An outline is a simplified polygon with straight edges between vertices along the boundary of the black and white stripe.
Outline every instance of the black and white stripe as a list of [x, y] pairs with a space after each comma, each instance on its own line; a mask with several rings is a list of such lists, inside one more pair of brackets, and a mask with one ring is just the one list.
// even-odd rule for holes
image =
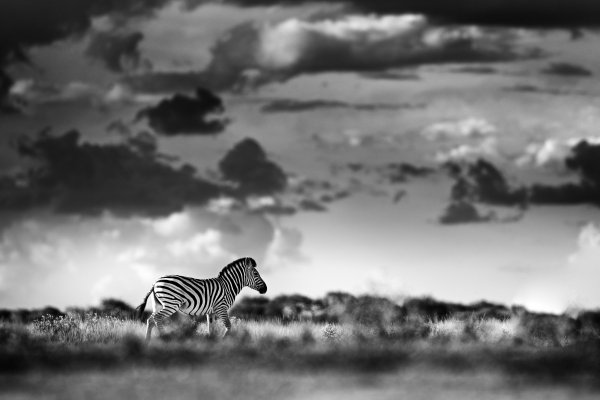
[[[147, 321], [146, 340], [150, 339], [152, 330], [155, 324], [161, 334], [165, 319], [177, 311], [194, 316], [206, 314], [208, 323], [210, 324], [210, 315], [214, 314], [223, 321], [226, 329], [225, 334], [229, 331], [231, 325], [228, 315], [228, 310], [233, 304], [238, 293], [246, 286], [256, 290], [263, 295], [267, 290], [267, 286], [256, 269], [256, 261], [248, 256], [237, 260], [225, 266], [216, 278], [200, 279], [175, 275], [164, 276], [157, 280], [137, 309], [140, 320], [148, 298], [152, 293], [153, 307], [153, 312]], [[157, 304], [161, 305], [161, 309], [157, 312]]]

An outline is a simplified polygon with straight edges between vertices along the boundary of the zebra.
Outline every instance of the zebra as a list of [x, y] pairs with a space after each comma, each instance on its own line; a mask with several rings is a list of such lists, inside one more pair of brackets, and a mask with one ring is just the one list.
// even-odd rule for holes
[[[227, 335], [231, 327], [228, 311], [234, 302], [236, 297], [243, 287], [247, 286], [263, 294], [267, 292], [267, 286], [256, 269], [256, 261], [248, 256], [236, 260], [224, 267], [216, 278], [200, 279], [175, 275], [164, 276], [158, 279], [146, 295], [143, 301], [136, 309], [138, 317], [143, 323], [143, 313], [148, 299], [152, 293], [152, 301], [153, 312], [147, 321], [146, 340], [150, 340], [151, 335], [154, 324], [158, 329], [160, 336], [163, 332], [163, 321], [177, 311], [193, 316], [206, 314], [210, 334], [210, 315], [215, 314], [224, 324], [226, 329], [223, 336]], [[157, 302], [163, 307], [157, 312]]]

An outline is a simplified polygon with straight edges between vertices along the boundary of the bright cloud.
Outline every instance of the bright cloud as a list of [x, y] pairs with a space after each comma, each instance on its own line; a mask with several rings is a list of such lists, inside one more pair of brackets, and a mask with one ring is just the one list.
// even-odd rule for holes
[[151, 103], [157, 101], [160, 97], [151, 95], [135, 94], [125, 85], [117, 83], [106, 88], [97, 86], [91, 83], [75, 81], [60, 85], [32, 79], [22, 79], [16, 81], [11, 87], [9, 91], [9, 95], [17, 104], [36, 105], [57, 103], [86, 102], [95, 106], [107, 106], [117, 104], [133, 103], [144, 104]]
[[431, 141], [454, 139], [477, 138], [482, 138], [487, 137], [497, 132], [497, 128], [487, 120], [480, 118], [471, 117], [454, 121], [439, 122], [428, 126], [422, 131], [422, 135], [426, 138]]
[[228, 263], [241, 256], [252, 256], [262, 265], [279, 268], [288, 264], [275, 261], [300, 259], [301, 234], [293, 229], [277, 227], [261, 214], [231, 211], [227, 214], [216, 214], [200, 208], [193, 208], [162, 218], [149, 219], [119, 218], [107, 215], [98, 218], [48, 215], [38, 215], [22, 219], [5, 228], [0, 237], [0, 302], [7, 307], [31, 307], [51, 304], [59, 307], [94, 304], [101, 298], [114, 297], [133, 303], [137, 303], [155, 279], [165, 274], [178, 274], [199, 277], [213, 277]]
[[536, 167], [545, 168], [559, 172], [567, 172], [565, 161], [571, 154], [572, 148], [582, 141], [586, 141], [591, 144], [600, 144], [600, 137], [588, 137], [586, 138], [571, 138], [566, 140], [554, 139], [546, 139], [544, 142], [532, 143], [527, 146], [523, 154], [516, 159], [515, 163], [521, 167], [531, 166]]
[[434, 160], [439, 163], [454, 162], [473, 162], [480, 158], [489, 159], [497, 159], [501, 157], [498, 150], [498, 140], [493, 137], [489, 137], [474, 145], [465, 144], [457, 146], [446, 151], [438, 151], [434, 157]]
[[568, 309], [587, 308], [600, 308], [600, 291], [598, 291], [598, 282], [600, 282], [600, 229], [594, 224], [589, 224], [581, 229], [578, 238], [576, 251], [568, 257], [563, 267], [553, 271], [545, 271], [543, 276], [537, 276], [534, 281], [525, 286], [515, 301], [533, 310], [558, 313], [563, 312]]
[[[196, 81], [203, 82], [214, 90], [234, 89], [248, 85], [256, 85], [289, 79], [303, 74], [325, 72], [377, 71], [401, 67], [435, 63], [505, 61], [533, 55], [530, 49], [518, 49], [520, 38], [514, 31], [485, 29], [471, 26], [433, 26], [424, 15], [405, 14], [384, 16], [366, 15], [345, 16], [337, 19], [307, 20], [293, 18], [274, 23], [270, 22], [258, 24], [245, 23], [232, 29], [218, 41], [212, 49], [211, 61], [205, 70], [196, 74]], [[149, 87], [156, 86], [155, 80], [146, 83]]]

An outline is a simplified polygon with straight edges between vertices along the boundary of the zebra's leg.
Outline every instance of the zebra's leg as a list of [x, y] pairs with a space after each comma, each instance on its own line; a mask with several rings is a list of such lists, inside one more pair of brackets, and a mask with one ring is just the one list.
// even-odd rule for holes
[[216, 314], [223, 323], [225, 327], [225, 331], [223, 335], [224, 338], [229, 332], [231, 328], [231, 323], [228, 314], [228, 310], [225, 308], [220, 308], [220, 309], [216, 311]]
[[156, 324], [154, 317], [157, 311], [157, 302], [155, 296], [153, 296], [155, 295], [151, 296], [152, 308], [153, 311], [147, 321], [146, 338], [145, 336], [146, 341], [150, 341], [151, 335], [153, 328]]
[[164, 300], [161, 300], [163, 304], [161, 310], [152, 314], [151, 317], [155, 323], [159, 333], [161, 336], [165, 333], [163, 328], [165, 320], [178, 310], [180, 303], [177, 303]]
[[208, 313], [206, 314], [207, 322], [207, 328], [208, 334], [210, 337], [211, 332], [210, 327], [210, 314]]
[[147, 322], [146, 337], [145, 336], [146, 341], [149, 341], [150, 340], [152, 331], [155, 324], [156, 324], [153, 317], [154, 314], [148, 318]]

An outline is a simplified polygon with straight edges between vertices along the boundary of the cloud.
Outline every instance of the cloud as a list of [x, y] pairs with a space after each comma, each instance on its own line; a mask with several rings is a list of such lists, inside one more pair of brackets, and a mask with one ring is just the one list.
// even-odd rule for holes
[[[450, 2], [443, 0], [408, 0], [391, 2], [387, 0], [333, 0], [329, 3], [346, 4], [358, 11], [382, 14], [392, 14], [415, 13], [424, 14], [436, 20], [451, 23], [497, 26], [543, 28], [567, 28], [596, 27], [600, 25], [600, 5], [594, 0], [556, 1], [550, 8], [546, 0], [530, 0], [526, 2], [518, 0], [482, 0], [478, 1], [466, 0], [457, 0]], [[227, 2], [243, 6], [276, 5], [295, 5], [298, 1], [286, 0], [227, 0]]]
[[74, 102], [83, 100], [88, 101], [92, 101], [99, 100], [102, 96], [101, 90], [91, 84], [80, 82], [70, 82], [64, 85], [52, 84], [31, 79], [23, 79], [15, 82], [12, 86], [9, 91], [10, 96], [17, 99], [26, 104], [32, 103], [36, 104], [69, 102]]
[[284, 204], [282, 200], [273, 196], [250, 196], [246, 198], [246, 207], [252, 212], [281, 216], [286, 215], [293, 215], [298, 211], [295, 207], [288, 204]]
[[540, 276], [536, 276], [534, 281], [526, 283], [514, 301], [532, 310], [548, 312], [561, 313], [569, 309], [580, 308], [594, 309], [600, 307], [600, 293], [597, 289], [597, 283], [600, 279], [600, 269], [598, 265], [598, 259], [600, 259], [600, 231], [595, 224], [588, 224], [579, 231], [576, 250], [567, 259], [563, 266], [556, 269], [544, 270]]
[[224, 178], [229, 181], [235, 183], [239, 192], [245, 195], [267, 195], [283, 191], [287, 185], [287, 176], [280, 166], [268, 159], [265, 152], [258, 142], [250, 138], [246, 138], [234, 146], [223, 158], [219, 163], [219, 168]]
[[[121, 215], [167, 215], [182, 208], [188, 204], [204, 204], [213, 197], [217, 197], [221, 190], [219, 186], [195, 176], [194, 171], [184, 166], [178, 169], [158, 161], [152, 152], [141, 151], [144, 147], [140, 145], [114, 144], [99, 145], [79, 142], [80, 134], [76, 131], [70, 131], [60, 136], [51, 136], [44, 132], [35, 138], [21, 138], [18, 148], [21, 155], [32, 159], [38, 165], [31, 169], [23, 182], [12, 183], [11, 189], [2, 193], [0, 203], [6, 207], [13, 205], [19, 208], [19, 203], [51, 206], [61, 213], [74, 214], [99, 214], [106, 211]], [[138, 136], [137, 141], [147, 140]]]
[[10, 77], [2, 70], [13, 63], [29, 63], [27, 52], [30, 48], [48, 45], [60, 40], [81, 35], [88, 31], [92, 25], [93, 18], [104, 17], [117, 21], [122, 25], [129, 19], [133, 17], [148, 16], [173, 0], [134, 0], [112, 1], [90, 0], [57, 0], [50, 2], [45, 2], [14, 0], [5, 0], [0, 3], [0, 107], [6, 111], [8, 89], [5, 83], [8, 79], [10, 88]]
[[516, 85], [505, 87], [504, 90], [508, 91], [526, 93], [538, 94], [547, 95], [562, 96], [577, 95], [588, 96], [589, 94], [585, 92], [580, 91], [568, 90], [553, 88], [539, 86], [535, 85], [527, 84], [516, 84]]
[[360, 76], [367, 79], [376, 80], [408, 80], [413, 81], [420, 80], [420, 77], [416, 73], [406, 72], [377, 71], [371, 71], [369, 72], [364, 72], [360, 73]]
[[479, 159], [497, 159], [501, 158], [498, 149], [498, 140], [494, 137], [487, 137], [480, 142], [473, 145], [465, 144], [454, 147], [446, 151], [438, 151], [434, 157], [434, 160], [438, 163], [442, 164], [450, 162], [475, 162]]
[[126, 80], [141, 91], [163, 89], [169, 84], [180, 86], [182, 81], [199, 83], [216, 91], [237, 90], [290, 79], [301, 75], [325, 72], [382, 72], [391, 68], [412, 67], [427, 64], [458, 62], [485, 62], [508, 61], [537, 55], [537, 51], [527, 48], [519, 49], [520, 35], [512, 31], [487, 30], [472, 26], [434, 26], [422, 15], [407, 14], [390, 16], [346, 16], [335, 19], [311, 20], [289, 19], [274, 23], [245, 23], [234, 28], [225, 34], [212, 48], [212, 58], [205, 70], [178, 74], [151, 75], [146, 78], [142, 76]]
[[531, 186], [531, 201], [535, 203], [544, 204], [590, 204], [600, 206], [600, 163], [598, 162], [600, 155], [600, 143], [596, 140], [582, 140], [575, 144], [572, 143], [569, 156], [564, 159], [564, 164], [568, 170], [578, 174], [579, 178], [579, 183], [570, 183], [559, 185], [543, 185], [539, 184]]
[[516, 159], [516, 164], [520, 166], [551, 167], [554, 169], [559, 169], [562, 171], [568, 169], [566, 161], [573, 152], [576, 146], [584, 142], [593, 146], [600, 145], [600, 137], [587, 137], [583, 138], [570, 138], [565, 140], [555, 139], [547, 139], [543, 142], [531, 143], [527, 146], [523, 154]]
[[494, 213], [489, 213], [483, 216], [473, 204], [466, 201], [454, 201], [447, 206], [443, 213], [439, 218], [439, 222], [444, 225], [449, 225], [471, 223], [488, 222], [494, 220]]
[[[9, 225], [4, 225], [0, 241], [0, 300], [5, 307], [30, 307], [47, 305], [50, 299], [53, 306], [89, 305], [107, 297], [119, 298], [136, 305], [158, 277], [168, 274], [178, 274], [202, 278], [215, 277], [223, 266], [239, 257], [250, 256], [256, 259], [260, 268], [269, 267], [261, 274], [268, 281], [268, 270], [284, 267], [290, 261], [301, 259], [302, 234], [294, 229], [277, 226], [261, 215], [240, 211], [219, 215], [198, 207], [189, 207], [165, 217], [121, 218], [106, 214], [96, 217], [61, 215], [45, 212], [30, 213]], [[279, 260], [268, 265], [267, 260]], [[57, 291], [57, 286], [69, 289]]]
[[301, 231], [297, 229], [281, 226], [275, 228], [273, 241], [267, 250], [265, 261], [265, 265], [273, 269], [292, 265], [296, 263], [302, 262], [307, 260], [307, 256], [302, 252], [301, 248], [303, 240], [303, 236]]
[[86, 56], [99, 61], [107, 68], [114, 72], [120, 73], [135, 70], [142, 66], [149, 68], [150, 66], [149, 61], [142, 58], [139, 46], [144, 36], [141, 32], [105, 32], [101, 31], [91, 33], [89, 43], [85, 51]]
[[430, 125], [424, 129], [421, 133], [424, 137], [431, 141], [436, 141], [453, 139], [474, 138], [481, 138], [489, 136], [497, 132], [497, 128], [487, 120], [481, 118], [472, 117], [453, 121], [439, 122]]
[[481, 65], [467, 66], [464, 66], [452, 69], [453, 72], [461, 73], [476, 74], [487, 75], [500, 73], [496, 68], [489, 66]]
[[176, 94], [169, 99], [161, 100], [158, 104], [143, 109], [138, 112], [136, 116], [136, 121], [145, 118], [147, 119], [150, 127], [160, 134], [173, 136], [181, 134], [190, 135], [212, 135], [222, 132], [229, 121], [218, 116], [224, 113], [224, 107], [221, 98], [207, 90], [202, 88], [197, 88], [195, 93], [195, 97], [190, 97], [180, 94]]
[[135, 94], [129, 89], [121, 84], [116, 84], [107, 88], [99, 87], [93, 84], [75, 81], [60, 85], [33, 79], [20, 79], [13, 83], [7, 93], [6, 100], [10, 102], [16, 109], [22, 111], [43, 104], [74, 103], [87, 102], [91, 105], [101, 108], [118, 105], [127, 104], [145, 104], [156, 101], [156, 96], [139, 94]]
[[403, 104], [381, 103], [358, 104], [339, 101], [325, 100], [307, 100], [285, 99], [275, 99], [270, 101], [261, 107], [261, 112], [266, 113], [281, 113], [304, 112], [322, 109], [349, 109], [359, 111], [392, 110], [422, 108], [422, 106], [417, 104]]
[[[455, 180], [451, 189], [450, 202], [438, 220], [441, 224], [448, 225], [469, 223], [488, 222], [509, 223], [519, 221], [523, 216], [524, 212], [527, 207], [528, 195], [527, 189], [523, 187], [514, 187], [509, 184], [503, 174], [492, 164], [484, 160], [480, 159], [468, 164], [457, 164], [451, 162], [445, 165]], [[507, 213], [506, 209], [502, 210], [496, 208], [483, 213], [480, 209], [480, 205], [507, 207], [518, 207], [517, 212], [513, 210]]]
[[580, 78], [593, 76], [593, 73], [589, 70], [581, 66], [569, 63], [553, 63], [541, 71], [544, 73], [551, 75], [556, 75], [560, 76]]
[[137, 93], [160, 94], [178, 92], [186, 92], [195, 87], [212, 87], [209, 77], [201, 71], [153, 71], [127, 75], [119, 80], [120, 84], [133, 92]]
[[306, 198], [308, 199], [305, 199], [301, 200], [299, 205], [302, 210], [306, 211], [323, 212], [327, 211], [327, 208], [316, 200], [310, 199]]
[[527, 192], [525, 188], [519, 187], [513, 188], [508, 182], [502, 172], [491, 163], [482, 159], [480, 159], [475, 162], [464, 166], [457, 164], [450, 163], [451, 174], [454, 176], [455, 182], [451, 190], [451, 199], [455, 202], [478, 202], [490, 205], [503, 206], [517, 206], [524, 207], [527, 201]]

